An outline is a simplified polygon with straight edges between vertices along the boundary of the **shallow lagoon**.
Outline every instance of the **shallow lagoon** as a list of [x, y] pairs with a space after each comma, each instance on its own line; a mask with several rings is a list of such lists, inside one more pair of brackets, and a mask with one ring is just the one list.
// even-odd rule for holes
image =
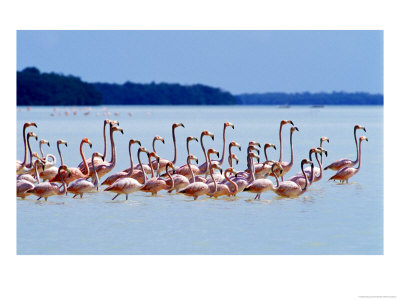
[[[68, 148], [62, 149], [65, 163], [75, 167], [81, 160], [79, 153], [79, 143], [83, 137], [88, 137], [93, 143], [93, 149], [83, 148], [87, 157], [94, 151], [103, 152], [102, 124], [105, 117], [119, 120], [125, 134], [116, 134], [117, 164], [113, 171], [117, 172], [129, 166], [127, 145], [130, 138], [140, 139], [143, 145], [150, 149], [153, 136], [162, 135], [167, 144], [157, 143], [156, 148], [161, 157], [173, 159], [171, 128], [172, 122], [184, 122], [185, 128], [176, 129], [178, 148], [178, 166], [185, 163], [186, 150], [185, 141], [188, 135], [200, 136], [201, 131], [207, 129], [215, 134], [215, 141], [205, 137], [205, 145], [222, 151], [222, 122], [229, 121], [235, 124], [235, 129], [227, 128], [227, 142], [234, 140], [243, 145], [242, 153], [233, 148], [240, 160], [237, 170], [243, 170], [246, 164], [245, 150], [248, 140], [275, 143], [278, 149], [269, 153], [271, 159], [279, 158], [279, 144], [278, 133], [280, 119], [291, 119], [300, 130], [294, 133], [294, 167], [284, 178], [288, 178], [300, 170], [300, 160], [308, 156], [308, 148], [318, 146], [320, 136], [330, 137], [330, 143], [323, 146], [330, 152], [324, 163], [344, 157], [355, 159], [356, 155], [353, 136], [353, 127], [356, 123], [366, 126], [369, 142], [364, 142], [362, 147], [362, 169], [346, 186], [327, 181], [333, 171], [326, 171], [322, 180], [316, 183], [303, 195], [297, 199], [283, 200], [271, 192], [262, 194], [260, 201], [253, 200], [254, 194], [242, 193], [232, 201], [203, 197], [196, 201], [182, 195], [170, 195], [165, 192], [154, 198], [143, 193], [131, 194], [128, 201], [123, 201], [124, 197], [111, 202], [112, 194], [103, 192], [86, 195], [83, 199], [72, 199], [72, 195], [49, 198], [49, 202], [36, 202], [34, 196], [17, 202], [17, 254], [383, 254], [383, 107], [329, 107], [319, 108], [301, 107], [281, 108], [265, 106], [217, 107], [192, 107], [109, 106], [93, 108], [88, 116], [83, 115], [84, 109], [78, 108], [78, 115], [73, 115], [70, 108], [59, 107], [52, 117], [53, 108], [34, 107], [29, 111], [25, 108], [19, 108], [17, 115], [17, 158], [23, 159], [22, 128], [24, 121], [35, 121], [39, 126], [32, 129], [39, 137], [50, 141], [51, 147], [43, 146], [44, 152], [56, 154], [56, 140], [61, 138], [68, 141]], [[289, 126], [285, 126], [283, 132], [283, 158], [290, 161], [289, 136]], [[199, 143], [191, 142], [191, 151], [204, 163], [204, 159]], [[38, 142], [33, 142], [33, 151], [38, 151]], [[112, 116], [104, 116], [104, 112], [111, 112]], [[69, 110], [69, 115], [65, 116], [65, 110]], [[224, 168], [228, 165], [225, 159]]]

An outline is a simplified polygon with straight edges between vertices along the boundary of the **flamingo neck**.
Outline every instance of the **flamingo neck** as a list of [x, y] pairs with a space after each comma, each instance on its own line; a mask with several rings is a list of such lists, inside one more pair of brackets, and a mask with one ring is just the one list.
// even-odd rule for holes
[[255, 169], [253, 159], [250, 158], [248, 159], [250, 172], [251, 173], [250, 182], [248, 183], [252, 183], [255, 179]]
[[140, 156], [141, 151], [139, 147], [137, 154], [139, 164], [142, 171], [143, 177], [144, 177], [144, 181], [143, 186], [146, 184], [147, 178], [146, 174], [144, 170], [143, 165], [141, 161]]
[[86, 161], [86, 159], [83, 152], [83, 146], [84, 142], [82, 141], [80, 145], [80, 152], [83, 162], [85, 169], [86, 173], [85, 171], [86, 174], [83, 174], [88, 176], [89, 174], [89, 169], [88, 165]]
[[206, 151], [203, 143], [203, 139], [204, 135], [202, 133], [200, 141], [201, 143], [201, 147], [203, 151], [205, 157], [206, 165], [206, 169], [205, 173], [206, 175], [209, 169], [209, 165], [208, 164]]
[[23, 133], [24, 149], [24, 159], [22, 165], [22, 167], [24, 167], [26, 163], [27, 155], [27, 138], [25, 134], [26, 130], [27, 127], [24, 125], [23, 129]]
[[151, 169], [151, 174], [152, 176], [151, 175], [152, 178], [155, 177], [154, 170], [151, 162], [151, 158], [149, 154], [148, 158], [149, 162], [149, 165]]
[[106, 127], [107, 123], [105, 121], [103, 127], [103, 132], [104, 146], [103, 157], [103, 161], [107, 160], [106, 159], [107, 150], [106, 139]]
[[[308, 180], [304, 170], [304, 164], [301, 164], [301, 170], [303, 174], [305, 181], [305, 185], [303, 189], [302, 188], [302, 193], [304, 193], [308, 188]], [[312, 167], [311, 173], [313, 173], [313, 169]], [[313, 176], [312, 174], [311, 176]]]
[[225, 179], [233, 185], [233, 191], [230, 191], [231, 194], [234, 195], [237, 193], [238, 189], [238, 185], [227, 176], [228, 173], [232, 173], [228, 170], [225, 170], [224, 175]]
[[187, 159], [187, 164], [189, 168], [192, 178], [193, 182], [195, 182], [195, 179], [193, 171], [191, 167], [190, 160], [189, 156]]
[[322, 169], [323, 171], [322, 164], [322, 158], [323, 154], [321, 152], [321, 162], [319, 159], [317, 153], [315, 153], [315, 157], [318, 163], [320, 171], [320, 174], [317, 176], [316, 176], [314, 181], [320, 181], [318, 180], [322, 179]]
[[[60, 195], [64, 195], [62, 194], [66, 193], [67, 189], [67, 186], [64, 180], [63, 175], [62, 177], [60, 173], [61, 169], [61, 166], [58, 170], [58, 174], [62, 182], [62, 186], [60, 187], [59, 186], [58, 194]], [[63, 188], [63, 191], [61, 191], [61, 187]]]
[[[93, 167], [95, 179], [94, 186], [97, 188], [98, 187], [99, 179], [97, 172], [95, 167]], [[94, 164], [94, 157], [96, 156], [92, 155], [92, 166], [96, 166]]]
[[60, 156], [61, 165], [63, 165], [63, 159], [59, 146], [61, 144], [57, 143], [57, 146], [58, 152]]
[[228, 149], [229, 153], [228, 151], [229, 154], [228, 159], [228, 163], [231, 168], [233, 167], [233, 163], [231, 155], [231, 150], [232, 146], [230, 144], [229, 147], [229, 151]]
[[112, 149], [111, 154], [111, 159], [109, 163], [112, 165], [110, 166], [114, 166], [116, 162], [116, 149], [113, 137], [113, 134], [114, 132], [111, 127], [110, 129], [110, 133], [111, 149]]
[[290, 139], [291, 155], [291, 159], [289, 165], [290, 166], [294, 165], [293, 164], [293, 155], [294, 157], [293, 150], [293, 145], [292, 141], [293, 131], [291, 131]]
[[214, 185], [214, 191], [211, 193], [215, 193], [217, 190], [217, 184], [213, 175], [213, 171], [210, 165], [210, 175], [213, 181]]
[[176, 163], [177, 157], [177, 149], [176, 142], [175, 131], [175, 127], [173, 127], [172, 130], [172, 134], [174, 146], [174, 158], [172, 162], [175, 166]]
[[359, 146], [359, 152], [358, 150], [359, 154], [359, 164], [357, 168], [356, 167], [356, 171], [357, 173], [360, 169], [361, 165], [361, 141], [360, 139]]
[[130, 177], [131, 177], [134, 171], [134, 167], [133, 162], [131, 151], [132, 144], [130, 144], [129, 147], [129, 151], [130, 163], [131, 167], [129, 172], [127, 176]]
[[226, 130], [227, 126], [224, 125], [223, 134], [223, 151], [221, 159], [218, 161], [221, 166], [224, 160], [225, 152], [226, 136]]
[[37, 161], [39, 160], [35, 161], [34, 168], [35, 166], [35, 173], [37, 184], [39, 184], [39, 176], [38, 167], [39, 161]]
[[280, 127], [279, 134], [280, 150], [279, 162], [282, 162], [282, 128], [283, 124], [281, 124]]
[[156, 153], [155, 147], [155, 143], [156, 139], [154, 137], [152, 144], [153, 151]]
[[273, 191], [274, 189], [275, 191], [279, 189], [280, 185], [280, 183], [276, 174], [274, 170], [274, 167], [275, 163], [274, 163], [271, 169], [272, 172], [274, 177], [275, 177], [277, 183], [275, 187], [273, 187]]
[[264, 153], [266, 161], [267, 163], [268, 161], [267, 152], [267, 148], [269, 147], [264, 147]]
[[355, 164], [357, 164], [359, 160], [359, 150], [356, 134], [356, 130], [358, 129], [354, 128], [354, 137], [355, 141], [356, 149], [357, 156], [355, 161], [352, 162]]
[[39, 148], [41, 155], [41, 157], [44, 159], [45, 158], [43, 152], [42, 147], [42, 143], [39, 144]]
[[169, 171], [169, 164], [167, 164], [166, 169], [167, 176], [171, 179], [171, 187], [170, 185], [169, 190], [173, 190], [174, 188], [174, 180]]
[[29, 140], [29, 136], [27, 139], [28, 148], [29, 150], [30, 160], [29, 167], [31, 168], [33, 167], [32, 162], [32, 152]]

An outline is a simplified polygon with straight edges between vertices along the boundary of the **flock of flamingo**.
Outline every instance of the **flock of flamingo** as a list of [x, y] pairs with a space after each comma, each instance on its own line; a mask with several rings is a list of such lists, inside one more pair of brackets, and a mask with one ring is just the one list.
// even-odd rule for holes
[[[262, 193], [271, 191], [282, 197], [294, 198], [304, 194], [313, 183], [321, 180], [324, 170], [338, 171], [328, 180], [338, 180], [342, 183], [346, 182], [361, 169], [361, 141], [369, 141], [364, 135], [357, 140], [357, 130], [366, 130], [364, 126], [354, 125], [354, 135], [357, 159], [340, 159], [323, 168], [323, 154], [328, 154], [322, 146], [324, 141], [329, 142], [328, 137], [321, 137], [319, 146], [310, 149], [308, 158], [303, 159], [300, 164], [301, 171], [284, 181], [283, 177], [293, 166], [293, 150], [292, 135], [298, 129], [291, 120], [282, 120], [279, 129], [280, 154], [278, 161], [269, 160], [267, 156], [267, 148], [277, 148], [274, 144], [266, 143], [263, 148], [266, 161], [260, 162], [260, 143], [253, 141], [248, 142], [246, 154], [247, 158], [247, 170], [237, 171], [232, 167], [234, 159], [238, 164], [238, 157], [231, 151], [234, 146], [241, 152], [241, 147], [235, 140], [228, 144], [228, 160], [229, 166], [224, 172], [221, 168], [225, 158], [226, 146], [226, 128], [235, 126], [229, 122], [224, 122], [223, 133], [223, 148], [220, 160], [211, 159], [211, 155], [216, 155], [219, 159], [219, 152], [212, 148], [206, 150], [203, 143], [205, 135], [214, 140], [214, 134], [206, 130], [201, 133], [200, 140], [205, 162], [198, 166], [198, 158], [190, 153], [189, 144], [192, 140], [198, 142], [196, 137], [190, 136], [186, 138], [187, 164], [175, 167], [177, 160], [177, 150], [175, 129], [185, 126], [181, 123], [173, 123], [172, 134], [174, 150], [174, 157], [172, 161], [158, 156], [155, 147], [156, 141], [166, 142], [159, 136], [154, 137], [151, 151], [142, 146], [139, 140], [133, 139], [129, 140], [129, 152], [130, 166], [124, 170], [113, 174], [99, 181], [114, 169], [117, 157], [114, 136], [115, 132], [124, 132], [119, 126], [119, 122], [106, 119], [103, 126], [104, 148], [103, 154], [95, 152], [87, 160], [82, 149], [85, 144], [92, 148], [92, 142], [86, 137], [80, 142], [80, 154], [83, 161], [76, 167], [68, 167], [63, 160], [60, 145], [68, 146], [65, 140], [57, 140], [57, 148], [60, 158], [60, 166], [56, 168], [56, 157], [52, 154], [43, 155], [42, 144], [51, 145], [45, 139], [39, 142], [40, 155], [31, 151], [30, 138], [39, 139], [34, 132], [25, 133], [27, 128], [38, 125], [30, 121], [23, 125], [24, 158], [22, 162], [17, 160], [16, 168], [17, 178], [17, 196], [23, 199], [34, 194], [38, 200], [56, 195], [73, 194], [73, 198], [92, 192], [99, 192], [99, 185], [107, 185], [104, 191], [116, 194], [112, 200], [124, 193], [127, 201], [129, 194], [140, 191], [154, 195], [163, 190], [189, 196], [195, 200], [202, 195], [217, 198], [222, 196], [230, 197], [242, 192], [256, 193], [255, 199], [259, 199]], [[287, 162], [282, 160], [282, 127], [291, 124], [290, 133], [291, 161]], [[106, 162], [107, 148], [107, 127], [109, 127], [109, 137], [111, 144], [111, 160]], [[132, 152], [133, 144], [137, 144], [137, 164], [133, 163]], [[141, 157], [145, 153], [148, 163], [142, 163]], [[319, 167], [315, 167], [312, 159], [313, 153]], [[268, 178], [270, 176], [274, 177], [276, 184]], [[30, 158], [28, 163], [28, 149]]]

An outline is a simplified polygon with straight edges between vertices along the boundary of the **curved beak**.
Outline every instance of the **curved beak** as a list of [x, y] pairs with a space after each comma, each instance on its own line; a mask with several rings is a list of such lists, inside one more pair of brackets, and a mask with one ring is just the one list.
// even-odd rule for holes
[[296, 131], [299, 131], [298, 127], [294, 127]]
[[196, 161], [196, 164], [198, 164], [198, 159], [194, 160]]
[[290, 120], [288, 120], [288, 124], [289, 122], [293, 127], [294, 125], [294, 123]]
[[124, 133], [124, 132], [122, 128], [120, 131], [123, 135]]
[[218, 151], [216, 152], [215, 153], [219, 159], [219, 152]]
[[368, 138], [366, 138], [367, 143], [368, 142]]
[[241, 151], [241, 146], [238, 147], [239, 151]]
[[274, 145], [272, 145], [270, 146], [276, 150], [276, 146]]

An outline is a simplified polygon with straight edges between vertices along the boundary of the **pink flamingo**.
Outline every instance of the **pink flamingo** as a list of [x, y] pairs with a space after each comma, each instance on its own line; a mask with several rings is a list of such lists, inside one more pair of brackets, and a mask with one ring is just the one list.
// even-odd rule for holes
[[[81, 199], [82, 198], [84, 193], [88, 193], [98, 189], [98, 187], [99, 179], [97, 173], [95, 168], [94, 171], [95, 181], [91, 183], [88, 179], [80, 178], [74, 181], [68, 186], [67, 191], [75, 195], [72, 197], [75, 198], [79, 194]], [[94, 162], [95, 157], [98, 157], [103, 158], [103, 155], [95, 151], [92, 155], [92, 165], [95, 165]]]
[[60, 182], [64, 181], [67, 185], [72, 182], [76, 180], [76, 179], [83, 178], [85, 179], [89, 177], [89, 172], [88, 165], [85, 158], [83, 151], [83, 144], [89, 144], [90, 148], [92, 148], [92, 144], [90, 140], [86, 137], [84, 138], [83, 138], [80, 144], [80, 153], [83, 161], [86, 168], [85, 173], [82, 173], [80, 169], [76, 167], [77, 168], [69, 168], [69, 172], [63, 172], [61, 173], [62, 179], [60, 176], [60, 169], [58, 170], [58, 174], [53, 178], [49, 180], [50, 184], [52, 182]]
[[[278, 186], [274, 187], [272, 181], [268, 179], [264, 178], [256, 179], [255, 174], [255, 169], [253, 161], [253, 159], [250, 159], [251, 169], [251, 177], [250, 182], [244, 190], [245, 191], [247, 191], [251, 193], [256, 193], [256, 195], [254, 199], [260, 199], [261, 193], [271, 190], [273, 191], [278, 189], [279, 187], [279, 182], [277, 179], [277, 185]], [[284, 170], [279, 162], [274, 162], [271, 169], [273, 170], [274, 177], [275, 175], [276, 177], [275, 171], [276, 167], [281, 172]]]
[[[34, 166], [36, 174], [36, 179], [34, 179], [31, 175], [27, 174], [22, 174], [17, 177], [16, 192], [18, 197], [25, 199], [26, 196], [28, 196], [28, 191], [32, 190], [35, 186], [34, 183], [40, 184], [39, 183], [39, 178], [38, 171], [37, 169], [39, 164], [41, 164], [43, 168], [44, 166], [43, 162], [39, 159], [37, 159], [34, 164]], [[31, 178], [24, 178], [24, 176], [28, 176]], [[20, 179], [17, 178], [21, 175]]]
[[279, 162], [281, 163], [282, 161], [282, 148], [283, 150], [282, 145], [282, 127], [287, 124], [292, 124], [290, 125], [294, 126], [294, 123], [290, 120], [282, 120], [280, 124], [279, 134], [280, 150]]
[[[39, 149], [41, 154], [41, 158], [45, 160], [45, 169], [46, 169], [50, 168], [54, 166], [56, 162], [56, 157], [52, 154], [47, 154], [45, 157], [43, 153], [42, 146], [43, 144], [47, 144], [50, 148], [50, 144], [49, 141], [42, 139], [41, 139], [39, 143]], [[53, 159], [52, 160], [50, 163], [49, 158]]]
[[263, 178], [271, 173], [271, 168], [274, 161], [268, 160], [267, 153], [267, 149], [270, 148], [270, 147], [275, 149], [276, 151], [276, 146], [272, 144], [268, 143], [267, 142], [264, 146], [264, 153], [266, 160], [266, 161], [262, 163], [258, 163], [254, 165], [255, 175], [255, 179], [259, 179]]
[[201, 133], [200, 140], [201, 148], [202, 148], [205, 159], [205, 162], [201, 165], [199, 167], [200, 172], [199, 175], [203, 175], [207, 176], [209, 171], [209, 165], [207, 161], [207, 156], [205, 148], [203, 143], [203, 139], [206, 135], [211, 137], [214, 142], [214, 134], [206, 130]]
[[[206, 195], [209, 191], [209, 189], [208, 185], [203, 182], [196, 182], [194, 176], [193, 172], [191, 171], [191, 172], [192, 178], [192, 183], [191, 183], [183, 189], [178, 191], [178, 193], [181, 193], [187, 196], [190, 196], [194, 198], [196, 201], [198, 197], [202, 195]], [[198, 158], [193, 155], [189, 155], [187, 158], [187, 164], [190, 170], [191, 170], [191, 165], [190, 162], [191, 160], [195, 160], [197, 164], [198, 162]]]
[[[207, 194], [211, 197], [217, 198], [221, 196], [235, 196], [238, 191], [238, 185], [228, 177], [228, 173], [231, 174], [236, 174], [236, 171], [232, 168], [230, 167], [225, 170], [224, 175], [225, 179], [230, 183], [230, 185], [221, 183], [218, 183], [217, 186], [216, 190], [212, 193]], [[211, 186], [209, 184], [209, 188], [211, 192]]]
[[345, 159], [340, 159], [332, 163], [324, 168], [324, 170], [330, 169], [336, 171], [337, 171], [345, 167], [351, 167], [355, 166], [358, 162], [359, 157], [358, 156], [358, 146], [357, 142], [356, 131], [360, 129], [364, 130], [366, 133], [366, 131], [365, 127], [359, 125], [355, 125], [354, 128], [354, 135], [355, 143], [356, 147], [357, 157], [355, 161], [353, 161], [349, 159], [343, 158]]
[[37, 185], [31, 190], [27, 191], [28, 194], [33, 194], [39, 197], [37, 200], [39, 200], [44, 197], [46, 202], [48, 198], [48, 197], [56, 195], [62, 195], [67, 193], [67, 187], [66, 183], [63, 178], [64, 176], [60, 175], [61, 170], [64, 170], [64, 174], [68, 174], [66, 177], [70, 176], [71, 175], [70, 171], [66, 165], [63, 165], [59, 167], [58, 171], [58, 175], [62, 182], [62, 185], [59, 187], [57, 184], [48, 182], [44, 182], [40, 183]]
[[230, 167], [233, 168], [233, 160], [237, 161], [236, 162], [236, 166], [239, 162], [239, 160], [237, 156], [233, 153], [231, 154], [230, 154], [228, 158], [228, 162]]
[[151, 196], [156, 196], [158, 192], [165, 189], [166, 190], [172, 190], [174, 187], [174, 181], [171, 175], [167, 170], [171, 167], [174, 171], [174, 167], [172, 162], [168, 162], [166, 166], [166, 173], [170, 180], [171, 185], [169, 186], [168, 187], [167, 181], [160, 177], [155, 177], [154, 174], [153, 168], [150, 161], [150, 158], [153, 157], [157, 159], [157, 163], [161, 159], [154, 153], [156, 152], [151, 152], [149, 156], [149, 165], [151, 166], [152, 172], [152, 176], [149, 180], [145, 182], [143, 188], [142, 186], [141, 191], [145, 192], [150, 193], [153, 195]]
[[[188, 167], [186, 163], [185, 165], [181, 166], [180, 167], [176, 169], [176, 173], [173, 175], [182, 175], [187, 178], [189, 178], [191, 175], [189, 167]], [[198, 143], [198, 139], [196, 137], [190, 136], [188, 137], [187, 138], [186, 143], [188, 155], [190, 155], [189, 148], [189, 142], [193, 140], [197, 141]], [[192, 170], [195, 175], [199, 175], [200, 173], [200, 168], [193, 164], [191, 166]], [[176, 177], [173, 176], [175, 181], [175, 189], [177, 190], [182, 188], [184, 187], [178, 188], [178, 186], [179, 185], [176, 180], [181, 177], [174, 176]], [[182, 177], [182, 179], [186, 184], [186, 182]]]
[[16, 170], [17, 174], [21, 174], [23, 173], [22, 170], [24, 167], [26, 163], [27, 155], [27, 144], [26, 133], [26, 129], [31, 126], [37, 127], [36, 123], [32, 122], [26, 122], [23, 127], [23, 133], [24, 151], [24, 159], [22, 162], [18, 160], [16, 162]]
[[[319, 148], [311, 148], [309, 152], [309, 160], [312, 161], [312, 154], [315, 153], [315, 157], [319, 166], [319, 168], [313, 168], [313, 179], [311, 182], [311, 168], [309, 169], [307, 168], [303, 170], [306, 175], [310, 185], [314, 182], [319, 181], [322, 177], [322, 172], [320, 171], [322, 166], [320, 161], [318, 158], [318, 154], [322, 155], [324, 152], [327, 157], [327, 151], [321, 147], [317, 147]], [[304, 188], [306, 181], [304, 177], [302, 172], [300, 172], [288, 179], [288, 181], [292, 181], [299, 185], [302, 188]]]
[[[46, 169], [42, 172], [40, 172], [40, 176], [43, 180], [44, 181], [49, 180], [53, 178], [57, 175], [58, 169], [57, 167], [53, 166]], [[66, 148], [67, 146], [67, 142], [63, 140], [58, 140], [57, 142], [57, 146], [58, 152], [60, 156], [61, 165], [63, 165], [63, 160], [61, 152], [59, 146], [61, 144], [65, 144]]]
[[[255, 156], [251, 156], [249, 155], [253, 152], [250, 151], [256, 151], [257, 153], [261, 152], [256, 147], [256, 145], [259, 143], [255, 144], [253, 141], [249, 142], [249, 145], [247, 149], [247, 163], [248, 169], [244, 170], [246, 171], [241, 171], [236, 174], [236, 177], [238, 177], [246, 179], [250, 179], [251, 177], [251, 164], [250, 159]], [[256, 155], [257, 160], [259, 163], [259, 159], [260, 159], [258, 155]]]
[[[119, 122], [118, 121], [114, 121], [107, 119], [104, 120], [103, 129], [104, 151], [103, 152], [104, 156], [102, 160], [98, 157], [95, 158], [95, 165], [96, 165], [100, 162], [101, 164], [104, 160], [105, 161], [107, 153], [107, 148], [106, 129], [107, 125], [110, 125], [110, 134], [112, 126], [117, 125], [119, 126]], [[88, 158], [86, 161], [87, 165], [88, 164], [90, 171], [90, 177], [93, 173], [92, 162], [91, 158]], [[83, 173], [85, 171], [85, 167], [83, 162], [81, 162], [78, 166], [78, 167]]]
[[[175, 165], [177, 160], [177, 150], [175, 133], [175, 129], [178, 127], [186, 127], [182, 124], [184, 123], [174, 123], [172, 126], [172, 133], [174, 148], [174, 160], [173, 158], [172, 164]], [[152, 162], [153, 170], [155, 169], [160, 173], [165, 171], [167, 163], [170, 161], [166, 159], [160, 159], [159, 163], [158, 163], [155, 161]], [[159, 170], [155, 168], [159, 165]]]
[[111, 129], [110, 137], [112, 153], [111, 154], [111, 160], [108, 162], [100, 162], [95, 166], [98, 174], [99, 179], [103, 177], [103, 176], [111, 171], [112, 171], [115, 166], [117, 157], [116, 148], [114, 141], [114, 137], [113, 136], [114, 132], [118, 131], [122, 133], [123, 135], [123, 129], [117, 126], [113, 126]]
[[288, 162], [280, 161], [281, 165], [283, 169], [283, 171], [281, 174], [281, 181], [283, 181], [283, 176], [288, 172], [289, 172], [293, 165], [293, 146], [292, 139], [293, 133], [294, 131], [298, 131], [300, 130], [296, 127], [291, 127], [290, 132], [290, 140], [291, 154], [291, 158], [290, 162]]
[[[292, 198], [297, 197], [301, 195], [306, 192], [310, 184], [313, 180], [314, 173], [313, 170], [314, 165], [313, 164], [310, 160], [304, 159], [301, 162], [301, 169], [303, 173], [303, 176], [306, 182], [305, 186], [303, 188], [294, 182], [292, 181], [285, 181], [281, 182], [278, 188], [273, 190], [275, 193], [282, 197], [287, 197]], [[310, 182], [308, 180], [304, 172], [304, 165], [306, 164], [310, 164], [312, 170], [311, 174], [312, 174]]]
[[27, 137], [27, 144], [29, 152], [30, 159], [29, 163], [25, 163], [24, 167], [16, 173], [19, 174], [25, 174], [27, 173], [32, 175], [33, 173], [34, 175], [34, 168], [32, 160], [33, 157], [30, 142], [30, 138], [35, 138], [36, 140], [38, 139], [37, 135], [33, 132], [28, 132]]
[[[28, 181], [32, 183], [35, 183], [37, 180], [31, 174], [25, 173], [24, 174], [20, 174], [16, 176], [16, 180], [24, 180]], [[35, 152], [33, 152], [32, 155], [32, 157], [37, 158], [35, 159], [40, 160], [41, 163], [44, 167], [45, 160], [41, 159], [37, 153]], [[34, 175], [35, 173], [35, 162], [33, 165]], [[38, 178], [37, 176], [36, 178]]]
[[[143, 184], [141, 183], [137, 180], [133, 178], [129, 177], [124, 177], [120, 178], [113, 183], [104, 190], [108, 191], [118, 194], [111, 199], [113, 200], [116, 198], [121, 194], [125, 194], [126, 196], [126, 200], [128, 200], [128, 195], [134, 192], [138, 191], [145, 186], [146, 182], [146, 174], [144, 168], [142, 168], [141, 172], [143, 180]], [[141, 152], [145, 152], [149, 157], [149, 151], [143, 147], [139, 147], [137, 154], [139, 163], [140, 166], [144, 166], [143, 165], [140, 159], [140, 154]]]
[[348, 184], [348, 180], [353, 176], [358, 173], [361, 167], [361, 142], [365, 140], [368, 141], [368, 137], [362, 136], [359, 139], [359, 149], [357, 155], [359, 159], [359, 164], [357, 168], [351, 167], [346, 167], [339, 170], [336, 174], [332, 176], [329, 180], [338, 180], [343, 183], [345, 180]]
[[102, 185], [110, 185], [114, 183], [117, 180], [121, 178], [127, 177], [131, 177], [135, 171], [131, 151], [131, 146], [136, 143], [137, 145], [138, 143], [140, 147], [141, 146], [141, 142], [139, 140], [131, 139], [128, 146], [129, 152], [130, 163], [131, 167], [127, 170], [129, 170], [129, 172], [121, 171], [123, 172], [118, 172], [107, 177], [101, 184]]
[[229, 167], [233, 167], [232, 164], [232, 159], [234, 159], [236, 160], [236, 164], [238, 164], [238, 159], [235, 154], [232, 154], [232, 147], [237, 147], [241, 152], [241, 148], [240, 144], [234, 141], [231, 141], [228, 148], [229, 149], [228, 164], [231, 166]]

